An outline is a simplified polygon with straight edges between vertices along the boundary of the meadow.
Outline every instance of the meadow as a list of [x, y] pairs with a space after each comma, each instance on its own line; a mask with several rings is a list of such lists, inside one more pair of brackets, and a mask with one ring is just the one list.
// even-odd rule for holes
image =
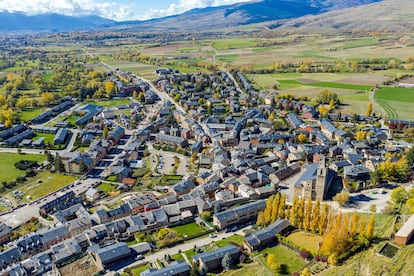
[[43, 162], [47, 159], [46, 155], [28, 154], [20, 154], [4, 153], [0, 153], [0, 182], [7, 181], [14, 181], [17, 177], [25, 175], [25, 172], [16, 168], [15, 168], [14, 164], [21, 160], [29, 160], [36, 161], [39, 163]]
[[393, 119], [410, 120], [414, 120], [413, 106], [414, 104], [414, 88], [408, 88], [386, 87], [382, 87], [376, 91], [375, 95], [375, 99], [384, 109], [388, 113], [389, 117]]

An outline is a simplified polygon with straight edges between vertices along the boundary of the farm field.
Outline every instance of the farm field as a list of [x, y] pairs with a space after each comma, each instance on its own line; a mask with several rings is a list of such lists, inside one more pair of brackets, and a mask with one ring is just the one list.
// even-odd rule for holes
[[[78, 179], [77, 177], [54, 173], [46, 172], [40, 172], [34, 177], [29, 179], [25, 185], [18, 188], [17, 187], [13, 190], [17, 190], [23, 193], [22, 202], [27, 202], [38, 199], [59, 189], [73, 182]], [[26, 199], [30, 195], [31, 200]], [[11, 196], [13, 194], [8, 194]]]
[[414, 88], [406, 88], [386, 87], [382, 87], [376, 91], [375, 95], [375, 99], [385, 110], [388, 114], [390, 118], [394, 119], [407, 120], [414, 120], [414, 113], [412, 112], [414, 103]]
[[40, 163], [46, 160], [46, 155], [28, 154], [20, 154], [4, 153], [0, 153], [0, 172], [1, 170], [0, 178], [0, 182], [7, 181], [14, 181], [17, 177], [26, 175], [25, 174], [25, 172], [16, 168], [15, 168], [14, 164], [19, 161], [22, 160], [31, 160], [36, 161]]

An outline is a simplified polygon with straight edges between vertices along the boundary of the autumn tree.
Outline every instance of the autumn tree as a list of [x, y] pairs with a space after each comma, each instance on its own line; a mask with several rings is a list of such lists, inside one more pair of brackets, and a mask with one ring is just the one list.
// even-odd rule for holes
[[319, 219], [318, 226], [318, 230], [319, 234], [323, 234], [326, 228], [327, 228], [329, 216], [329, 205], [325, 203], [325, 204], [322, 205], [322, 211]]
[[357, 212], [354, 212], [351, 218], [349, 230], [349, 234], [351, 237], [355, 237], [357, 233], [358, 224], [359, 222], [359, 218]]
[[299, 200], [298, 213], [298, 228], [301, 229], [303, 228], [304, 220], [305, 204], [305, 200], [306, 199], [302, 198]]
[[266, 262], [268, 266], [269, 266], [272, 271], [277, 270], [278, 266], [276, 258], [274, 254], [268, 254], [266, 258]]
[[339, 193], [334, 196], [333, 199], [334, 201], [339, 202], [337, 203], [341, 206], [344, 206], [349, 200], [349, 193], [345, 191], [343, 191]]
[[405, 202], [406, 201], [408, 197], [408, 193], [404, 187], [400, 187], [396, 188], [392, 191], [391, 196], [392, 201], [397, 204], [401, 204]]
[[371, 240], [374, 236], [375, 220], [375, 216], [373, 215], [371, 215], [369, 222], [365, 231], [365, 235], [368, 240]]
[[271, 222], [272, 216], [272, 205], [274, 197], [273, 195], [266, 200], [266, 206], [264, 212], [264, 219], [265, 225], [267, 225]]
[[307, 135], [303, 133], [302, 133], [298, 135], [297, 138], [297, 139], [299, 143], [303, 143], [306, 142], [307, 138]]
[[11, 128], [13, 124], [11, 120], [10, 119], [6, 119], [4, 123], [4, 127], [7, 128]]
[[263, 212], [259, 212], [257, 218], [256, 224], [262, 227], [266, 226], [266, 222], [264, 217], [264, 213]]
[[310, 229], [311, 220], [312, 212], [312, 202], [311, 198], [309, 198], [306, 203], [304, 214], [304, 219], [303, 228], [306, 230]]
[[278, 217], [282, 219], [286, 218], [285, 217], [286, 207], [286, 196], [285, 194], [281, 194], [281, 196], [279, 202], [279, 213]]
[[373, 107], [372, 102], [369, 102], [367, 107], [366, 114], [364, 115], [368, 116], [371, 116]]
[[111, 81], [107, 81], [106, 83], [105, 81], [105, 92], [107, 97], [110, 98], [114, 97], [116, 94], [116, 87], [115, 83]]
[[318, 103], [325, 104], [329, 104], [332, 99], [336, 105], [337, 104], [339, 103], [339, 99], [337, 94], [329, 91], [329, 90], [325, 88], [320, 92], [318, 94], [316, 99]]
[[280, 193], [277, 193], [272, 202], [272, 206], [271, 217], [270, 223], [275, 222], [278, 217], [279, 213], [279, 209]]
[[312, 212], [312, 218], [310, 224], [310, 229], [313, 233], [317, 232], [320, 218], [320, 211], [321, 213], [320, 206], [320, 202], [318, 199], [313, 207]]
[[299, 200], [297, 196], [296, 195], [293, 199], [292, 206], [290, 213], [290, 221], [292, 225], [296, 227], [298, 224], [298, 214]]

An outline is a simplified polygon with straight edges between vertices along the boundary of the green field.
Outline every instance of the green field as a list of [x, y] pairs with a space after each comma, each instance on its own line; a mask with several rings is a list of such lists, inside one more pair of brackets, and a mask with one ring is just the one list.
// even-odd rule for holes
[[[267, 248], [261, 251], [259, 257], [262, 263], [266, 265], [266, 267], [274, 273], [274, 275], [289, 275], [301, 269], [306, 263], [298, 254], [292, 250], [282, 245], [280, 245], [271, 248]], [[275, 255], [278, 264], [283, 266], [283, 269], [272, 270], [267, 264], [266, 259], [263, 255], [263, 253], [271, 254]]]
[[115, 190], [116, 187], [114, 185], [107, 183], [104, 183], [100, 184], [100, 185], [95, 188], [99, 190], [100, 190], [106, 193], [108, 193], [114, 190]]
[[291, 241], [297, 245], [306, 249], [313, 254], [316, 254], [318, 250], [318, 244], [322, 241], [322, 237], [315, 235], [311, 233], [303, 232], [298, 231], [291, 234], [286, 238]]
[[55, 136], [56, 136], [56, 134], [48, 133], [42, 133], [36, 132], [35, 134], [37, 135], [31, 140], [37, 140], [41, 137], [43, 137], [45, 138], [44, 141], [46, 145], [51, 144], [49, 145], [53, 145], [53, 141]]
[[35, 108], [35, 109], [26, 110], [22, 111], [19, 115], [20, 120], [23, 122], [27, 122], [29, 121], [43, 112], [43, 109], [39, 108]]
[[38, 163], [40, 163], [46, 160], [46, 155], [40, 154], [42, 155], [30, 154], [20, 154], [4, 153], [0, 153], [0, 182], [7, 181], [14, 181], [17, 177], [26, 175], [25, 174], [25, 172], [17, 169], [14, 165], [17, 162], [21, 160], [29, 160], [38, 161]]
[[237, 234], [234, 235], [229, 237], [215, 242], [215, 244], [219, 247], [223, 247], [231, 244], [231, 242], [234, 242], [240, 245], [244, 244], [243, 243], [243, 237]]
[[213, 47], [218, 50], [237, 49], [243, 48], [254, 47], [257, 43], [253, 40], [246, 39], [240, 38], [236, 38], [234, 39], [227, 39], [215, 40], [213, 43]]
[[170, 228], [176, 231], [182, 236], [191, 236], [199, 234], [204, 232], [205, 230], [205, 229], [194, 222], [188, 224], [177, 226]]
[[382, 87], [375, 92], [375, 99], [382, 107], [388, 114], [389, 117], [394, 119], [409, 120], [414, 120], [414, 112], [412, 112], [414, 104], [414, 88], [404, 88], [386, 87]]
[[[78, 179], [77, 177], [60, 174], [58, 174], [47, 172], [39, 172], [37, 176], [30, 178], [25, 185], [15, 189], [20, 191], [24, 193], [24, 197], [22, 198], [22, 202], [27, 202], [38, 199], [59, 189], [73, 182]], [[31, 200], [26, 199], [30, 195]]]

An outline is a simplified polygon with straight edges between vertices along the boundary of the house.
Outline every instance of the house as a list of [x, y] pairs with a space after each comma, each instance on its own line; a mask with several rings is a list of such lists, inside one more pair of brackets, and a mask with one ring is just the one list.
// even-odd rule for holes
[[344, 178], [348, 180], [355, 181], [366, 181], [370, 179], [370, 175], [371, 171], [363, 165], [351, 165], [353, 166], [348, 166], [344, 167]]
[[125, 134], [125, 129], [119, 126], [118, 126], [110, 132], [108, 136], [108, 141], [111, 141], [114, 145], [118, 144], [121, 139], [122, 139]]
[[404, 224], [396, 234], [395, 233], [394, 240], [395, 242], [402, 245], [407, 245], [410, 241], [414, 234], [414, 213]]
[[55, 213], [53, 216], [56, 224], [63, 224], [67, 229], [70, 233], [72, 237], [81, 233], [85, 230], [90, 229], [92, 225], [92, 221], [91, 220], [90, 215], [82, 205], [78, 203], [78, 204], [74, 205], [70, 207]]
[[85, 196], [87, 201], [94, 202], [96, 200], [100, 198], [100, 194], [98, 190], [94, 188], [90, 188], [86, 191]]
[[69, 232], [64, 225], [62, 225], [57, 227], [50, 229], [43, 233], [39, 235], [40, 237], [41, 242], [43, 245], [44, 250], [46, 250], [59, 243], [71, 237]]
[[12, 247], [2, 252], [0, 252], [0, 269], [6, 269], [7, 267], [20, 262], [21, 258], [22, 260], [22, 255], [20, 251], [17, 247]]
[[166, 134], [157, 134], [155, 137], [156, 142], [159, 143], [164, 144], [185, 148], [188, 146], [188, 140], [180, 137], [173, 136]]
[[129, 206], [132, 211], [133, 215], [141, 213], [145, 211], [145, 206], [151, 203], [153, 203], [157, 201], [157, 200], [152, 193], [147, 193], [145, 194], [132, 196], [125, 200], [125, 201]]
[[252, 220], [256, 218], [259, 212], [264, 210], [266, 205], [264, 200], [260, 200], [249, 203], [221, 212], [214, 214], [213, 219], [213, 224], [219, 228], [219, 229], [223, 229], [233, 225]]
[[58, 267], [63, 265], [67, 262], [73, 258], [80, 257], [83, 253], [82, 249], [79, 244], [75, 238], [71, 238], [71, 239], [66, 240], [52, 247], [51, 250], [53, 252], [54, 258], [54, 262]]
[[243, 239], [244, 247], [251, 253], [254, 251], [259, 250], [277, 241], [276, 235], [280, 233], [287, 228], [291, 223], [287, 220], [283, 219], [279, 219], [264, 229], [256, 232], [249, 236]]
[[295, 184], [294, 187], [295, 195], [301, 198], [310, 198], [313, 200], [318, 200], [322, 201], [325, 197], [330, 186], [336, 174], [335, 172], [326, 167], [324, 159], [322, 162], [316, 163], [311, 164], [304, 168], [302, 174]]
[[11, 228], [4, 223], [0, 223], [0, 244], [3, 244], [8, 242], [9, 241], [10, 241], [11, 232]]
[[239, 258], [241, 253], [239, 248], [233, 245], [227, 245], [229, 246], [222, 247], [212, 252], [206, 252], [199, 254], [195, 255], [192, 259], [194, 264], [198, 265], [198, 267], [204, 268], [207, 270], [206, 272], [214, 271], [222, 267], [221, 263], [224, 256], [227, 254], [232, 258], [234, 264], [239, 263]]
[[68, 135], [68, 130], [65, 128], [60, 128], [56, 134], [53, 140], [53, 144], [56, 145], [61, 145], [65, 143]]
[[178, 197], [189, 192], [189, 191], [195, 187], [195, 183], [189, 180], [183, 180], [169, 187], [169, 192], [171, 192], [177, 197]]
[[139, 275], [141, 276], [186, 276], [190, 275], [190, 272], [191, 268], [186, 261], [174, 261], [167, 266], [161, 269], [158, 269], [150, 268], [144, 271]]
[[93, 259], [96, 263], [99, 268], [104, 270], [105, 269], [115, 264], [121, 260], [129, 259], [131, 256], [130, 248], [128, 247], [126, 243], [120, 242], [121, 243], [116, 243], [109, 246], [105, 247], [99, 249], [94, 252], [90, 252]]

